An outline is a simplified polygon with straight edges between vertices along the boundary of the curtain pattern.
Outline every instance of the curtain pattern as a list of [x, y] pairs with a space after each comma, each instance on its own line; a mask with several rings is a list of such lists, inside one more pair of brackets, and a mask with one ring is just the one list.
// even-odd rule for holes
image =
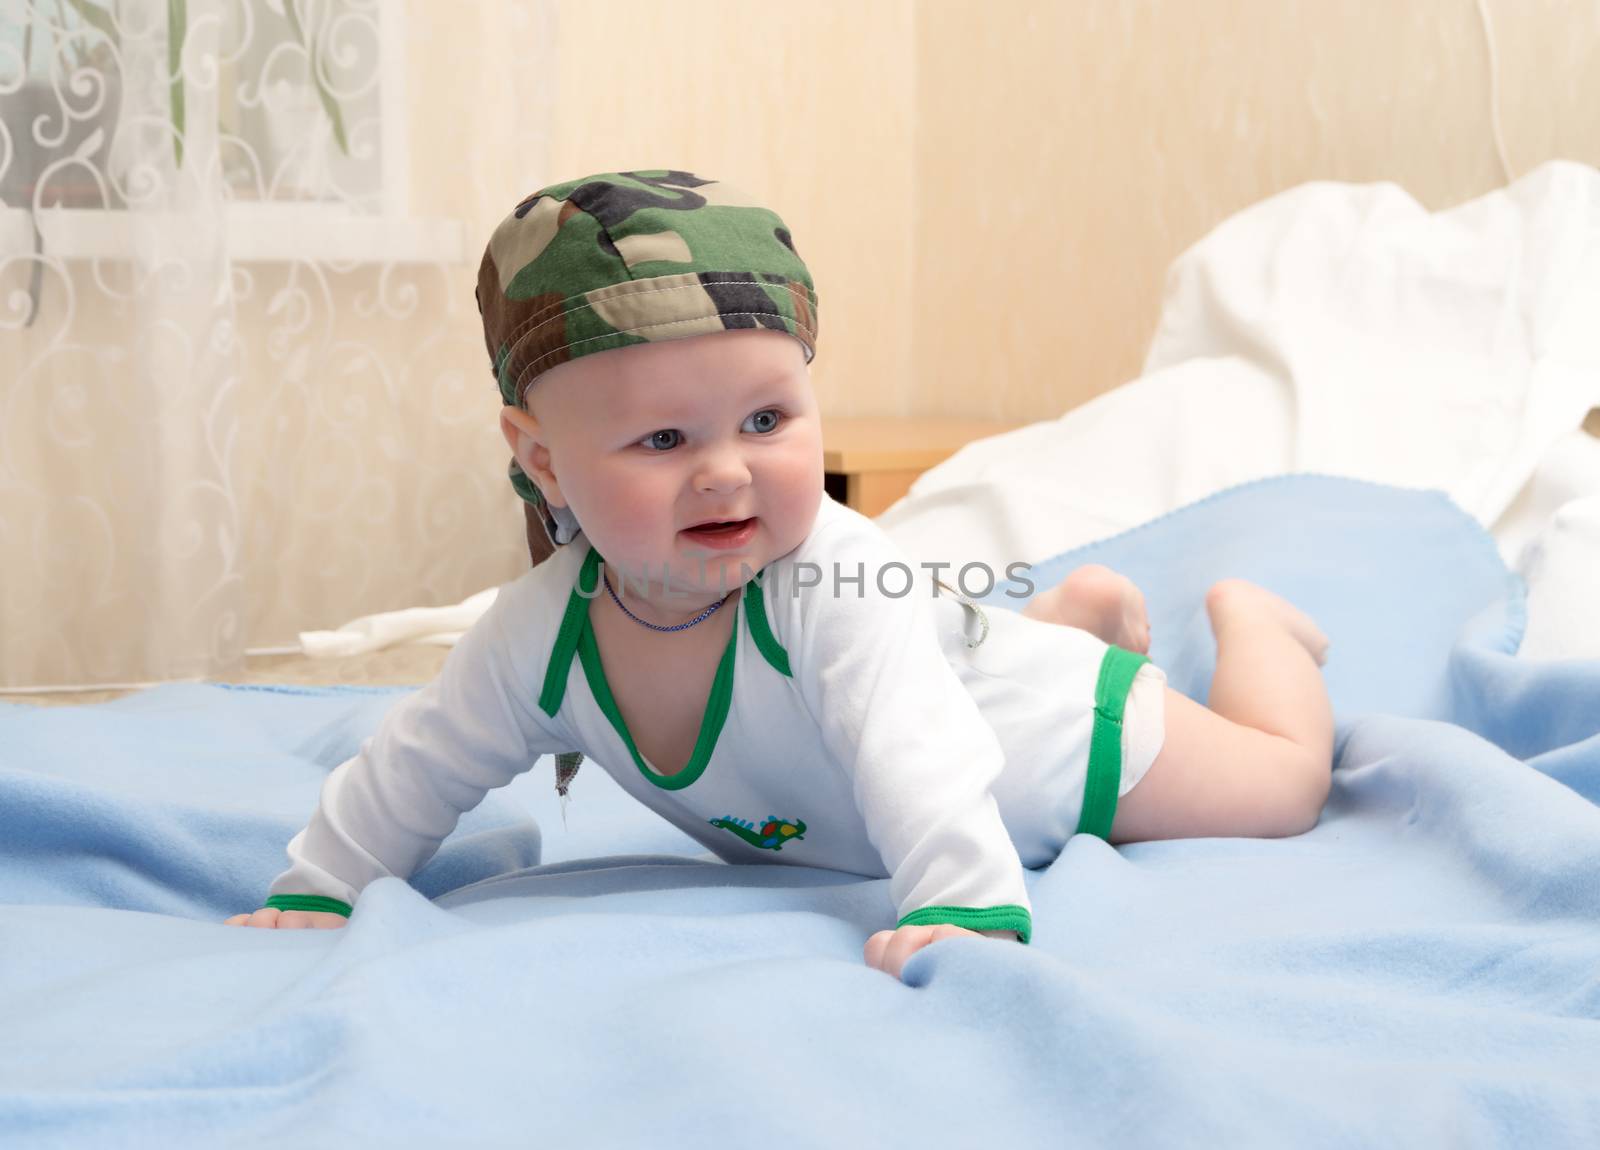
[[404, 78], [383, 38], [406, 31], [379, 0], [0, 0], [0, 519], [0, 687], [129, 683], [202, 676], [236, 668], [247, 649], [293, 645], [297, 633], [379, 610], [455, 601], [512, 576], [526, 563], [517, 504], [505, 480], [495, 401], [472, 298], [476, 218], [409, 240], [392, 123], [407, 105], [384, 87]]

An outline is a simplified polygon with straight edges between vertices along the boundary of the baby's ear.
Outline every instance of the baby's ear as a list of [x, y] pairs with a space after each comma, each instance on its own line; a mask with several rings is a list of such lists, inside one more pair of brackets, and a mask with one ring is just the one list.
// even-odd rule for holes
[[517, 407], [504, 406], [499, 419], [502, 433], [517, 462], [524, 472], [540, 489], [547, 501], [557, 506], [565, 506], [559, 495], [559, 484], [550, 466], [550, 456], [540, 424], [528, 413]]
[[500, 426], [503, 436], [520, 464], [526, 452], [525, 441], [537, 436], [537, 424], [527, 413], [516, 407], [504, 406], [500, 416]]

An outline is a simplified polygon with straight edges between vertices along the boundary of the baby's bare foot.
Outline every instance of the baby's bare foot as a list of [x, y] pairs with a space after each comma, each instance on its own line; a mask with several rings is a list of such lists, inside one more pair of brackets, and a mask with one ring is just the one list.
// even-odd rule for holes
[[1267, 616], [1282, 626], [1305, 648], [1319, 666], [1325, 665], [1330, 642], [1327, 637], [1310, 617], [1284, 599], [1260, 586], [1241, 579], [1227, 579], [1214, 584], [1207, 594], [1206, 605], [1214, 634], [1218, 634], [1234, 619]]
[[1149, 653], [1150, 629], [1144, 596], [1137, 586], [1125, 576], [1099, 565], [1087, 565], [1074, 570], [1060, 584], [1036, 595], [1021, 612], [1025, 616], [1088, 631], [1107, 643], [1141, 654]]

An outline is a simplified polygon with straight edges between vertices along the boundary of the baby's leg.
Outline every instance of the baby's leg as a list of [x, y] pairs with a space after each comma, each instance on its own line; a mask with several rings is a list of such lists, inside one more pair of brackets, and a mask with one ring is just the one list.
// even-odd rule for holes
[[1315, 826], [1331, 785], [1333, 719], [1320, 668], [1327, 646], [1326, 637], [1306, 615], [1267, 590], [1240, 580], [1226, 580], [1212, 587], [1206, 603], [1218, 650], [1208, 709], [1169, 688], [1165, 694], [1165, 735], [1162, 749], [1141, 782], [1120, 799], [1111, 830], [1112, 843], [1208, 836], [1279, 837], [1303, 833]]
[[1150, 631], [1144, 596], [1130, 579], [1101, 565], [1085, 565], [1075, 569], [1059, 584], [1035, 595], [1021, 611], [1022, 615], [1042, 621], [1075, 627], [1092, 633], [1107, 643], [1142, 654], [1149, 651]]

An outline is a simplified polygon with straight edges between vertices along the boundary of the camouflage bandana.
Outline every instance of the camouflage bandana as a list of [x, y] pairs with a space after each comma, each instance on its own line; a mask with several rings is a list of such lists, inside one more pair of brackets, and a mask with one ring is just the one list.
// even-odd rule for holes
[[[817, 305], [813, 282], [781, 218], [735, 187], [673, 169], [600, 174], [549, 186], [527, 197], [494, 231], [482, 261], [476, 294], [487, 348], [504, 404], [521, 408], [528, 389], [545, 370], [581, 356], [640, 343], [687, 338], [721, 330], [759, 327], [788, 332], [803, 344], [808, 364], [815, 356]], [[514, 459], [509, 470], [512, 485], [527, 503], [529, 550], [535, 564], [581, 530], [568, 508], [551, 508]]]

